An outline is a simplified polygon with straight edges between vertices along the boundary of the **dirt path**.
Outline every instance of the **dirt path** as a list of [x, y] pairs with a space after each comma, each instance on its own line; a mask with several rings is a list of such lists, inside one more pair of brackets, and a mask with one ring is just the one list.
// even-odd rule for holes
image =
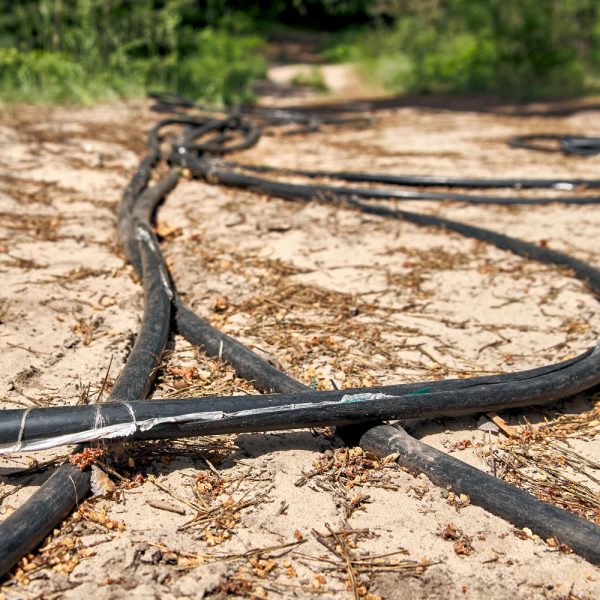
[[[25, 560], [0, 587], [0, 598], [112, 598], [249, 597], [351, 597], [344, 548], [356, 558], [357, 591], [366, 598], [592, 598], [600, 595], [600, 569], [512, 525], [393, 465], [344, 447], [328, 430], [123, 445], [115, 496], [86, 500], [39, 552]], [[600, 336], [597, 302], [568, 274], [454, 235], [315, 204], [295, 204], [183, 179], [159, 211], [157, 229], [177, 286], [193, 309], [266, 356], [290, 374], [319, 389], [507, 372], [565, 359], [592, 345]], [[157, 119], [145, 103], [83, 109], [4, 109], [0, 118], [0, 408], [72, 404], [105, 396], [130, 351], [142, 312], [142, 291], [116, 247], [115, 212], [121, 193], [144, 148], [144, 133]], [[377, 111], [369, 128], [327, 128], [306, 136], [267, 135], [239, 160], [282, 166], [441, 175], [598, 177], [600, 157], [581, 159], [509, 149], [504, 141], [513, 134], [541, 131], [593, 134], [598, 112], [582, 112], [560, 118], [525, 118], [412, 107]], [[549, 441], [530, 448], [527, 469], [510, 470], [502, 461], [525, 450], [501, 433], [487, 435], [477, 419], [439, 419], [408, 424], [413, 435], [478, 467], [525, 485], [524, 476], [539, 480], [569, 449], [585, 458], [564, 465], [564, 473], [589, 488], [591, 501], [576, 508], [590, 519], [598, 518], [598, 464], [598, 401], [588, 395], [551, 407], [503, 414], [507, 422], [526, 434], [525, 418]], [[408, 202], [406, 208], [446, 216], [540, 243], [600, 265], [600, 211], [595, 207], [506, 208]], [[255, 392], [228, 369], [175, 337], [164, 360], [153, 397]], [[64, 451], [12, 456], [0, 465], [0, 520], [21, 504], [50, 472], [9, 476], [9, 471], [65, 456]], [[554, 501], [566, 503], [559, 491]]]
[[269, 64], [267, 80], [259, 85], [261, 104], [272, 106], [285, 106], [292, 102], [306, 104], [322, 101], [346, 101], [366, 98], [383, 97], [388, 94], [384, 89], [372, 82], [367, 82], [361, 71], [360, 65], [352, 63], [328, 63], [324, 55], [323, 48], [327, 47], [329, 39], [328, 34], [303, 32], [287, 32], [271, 39], [263, 50], [265, 57]]

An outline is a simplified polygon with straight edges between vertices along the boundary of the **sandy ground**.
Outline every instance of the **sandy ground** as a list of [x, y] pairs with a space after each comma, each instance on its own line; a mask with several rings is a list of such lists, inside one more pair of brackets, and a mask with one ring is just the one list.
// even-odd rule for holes
[[[371, 598], [592, 598], [600, 596], [600, 570], [579, 557], [521, 530], [390, 462], [344, 448], [331, 431], [319, 430], [121, 445], [110, 473], [118, 489], [111, 497], [89, 499], [47, 541], [41, 550], [22, 562], [0, 586], [0, 598], [146, 598], [295, 597], [352, 598], [344, 551], [353, 557], [359, 595]], [[459, 236], [315, 204], [295, 204], [183, 179], [158, 213], [158, 231], [177, 286], [190, 306], [303, 382], [323, 389], [505, 372], [558, 361], [584, 350], [600, 337], [597, 302], [568, 272], [533, 263]], [[142, 312], [142, 290], [116, 246], [115, 213], [120, 196], [144, 149], [144, 133], [157, 118], [144, 102], [83, 109], [4, 108], [0, 113], [0, 407], [73, 404], [105, 397], [132, 347]], [[444, 175], [598, 177], [600, 157], [582, 159], [510, 149], [504, 141], [512, 134], [541, 131], [594, 134], [599, 113], [584, 111], [560, 118], [502, 116], [474, 111], [445, 111], [412, 107], [378, 112], [370, 128], [330, 128], [305, 136], [268, 135], [238, 160], [282, 166]], [[588, 394], [558, 405], [501, 415], [518, 433], [513, 442], [501, 431], [488, 434], [480, 428], [487, 418], [439, 419], [406, 424], [416, 437], [471, 464], [527, 487], [524, 475], [542, 483], [552, 463], [588, 501], [571, 506], [592, 521], [599, 517], [599, 401]], [[405, 206], [483, 226], [570, 253], [600, 267], [600, 211], [595, 207], [502, 208], [413, 202]], [[153, 397], [186, 396], [220, 393], [257, 393], [231, 371], [176, 337], [169, 344]], [[13, 455], [0, 462], [0, 521], [24, 501], [52, 472], [33, 468], [67, 455], [63, 449], [36, 455]], [[503, 460], [518, 454], [526, 459], [527, 469], [510, 469]], [[523, 435], [539, 431], [542, 443], [523, 445]], [[566, 492], [554, 500], [564, 505]]]

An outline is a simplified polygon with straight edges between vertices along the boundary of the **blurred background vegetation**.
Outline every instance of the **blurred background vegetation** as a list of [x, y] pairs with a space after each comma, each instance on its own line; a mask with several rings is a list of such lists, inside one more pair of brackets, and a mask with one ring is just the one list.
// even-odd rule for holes
[[578, 94], [596, 90], [600, 72], [600, 2], [596, 0], [299, 0], [262, 2], [243, 0], [0, 0], [0, 99], [7, 101], [82, 103], [143, 95], [150, 89], [171, 90], [205, 102], [227, 105], [253, 100], [253, 84], [266, 75], [266, 63], [263, 50], [275, 34], [280, 39], [296, 29], [322, 32], [320, 52], [324, 61], [355, 63], [367, 79], [393, 93], [490, 93], [518, 99]]

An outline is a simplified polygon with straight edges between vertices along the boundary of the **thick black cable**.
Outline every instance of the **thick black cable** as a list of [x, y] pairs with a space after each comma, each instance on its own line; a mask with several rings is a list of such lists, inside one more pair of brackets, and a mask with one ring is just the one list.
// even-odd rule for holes
[[[151, 91], [147, 93], [148, 98], [155, 100], [156, 102], [168, 107], [172, 110], [174, 108], [195, 108], [195, 102], [184, 96], [175, 93], [162, 91]], [[156, 110], [156, 105], [154, 105], [152, 110]]]
[[[345, 425], [368, 421], [466, 415], [545, 403], [571, 396], [600, 383], [600, 347], [550, 368], [533, 369], [519, 373], [463, 380], [437, 381], [385, 386], [375, 388], [360, 388], [319, 392], [312, 391], [297, 382], [293, 382], [294, 392], [259, 396], [210, 397], [129, 402], [126, 406], [117, 402], [93, 406], [69, 406], [25, 410], [17, 409], [7, 410], [0, 425], [0, 444], [16, 443], [18, 438], [23, 444], [86, 431], [94, 432], [94, 428], [135, 423], [140, 424], [153, 419], [186, 418], [182, 423], [161, 425], [145, 431], [137, 431], [134, 436], [142, 439], [289, 429], [314, 426]], [[246, 375], [252, 379], [254, 373], [247, 371]]]
[[[235, 152], [247, 149], [255, 145], [260, 136], [260, 130], [252, 124], [237, 117], [229, 117], [226, 119], [213, 119], [195, 128], [190, 128], [184, 132], [184, 143], [178, 146], [179, 150], [183, 149], [187, 152], [217, 153], [222, 154], [226, 152]], [[236, 144], [226, 145], [227, 137], [220, 137], [225, 133], [229, 131], [242, 135], [242, 140]], [[203, 142], [194, 141], [203, 137], [212, 132], [216, 132], [222, 135]]]
[[[387, 216], [392, 216], [404, 218], [413, 218], [413, 222], [418, 222], [419, 224], [440, 226], [452, 229], [466, 235], [480, 239], [485, 239], [480, 237], [482, 230], [487, 236], [486, 241], [490, 241], [493, 243], [508, 244], [512, 248], [507, 248], [519, 254], [540, 260], [540, 254], [531, 250], [532, 246], [535, 250], [537, 247], [523, 242], [516, 245], [512, 243], [521, 241], [511, 238], [469, 226], [459, 223], [441, 220], [443, 224], [431, 220], [431, 218], [425, 215], [417, 215], [400, 211], [392, 211], [383, 207], [376, 207], [369, 205], [364, 205], [352, 197], [344, 203], [369, 212], [373, 212]], [[211, 330], [210, 326], [206, 327], [204, 322], [196, 317], [176, 299], [175, 301], [177, 308], [177, 322], [184, 331], [187, 325], [188, 331], [192, 336], [196, 335], [198, 342], [206, 334], [208, 334], [208, 341], [207, 345], [213, 347], [216, 340], [215, 330]], [[592, 288], [596, 288], [597, 293], [597, 272], [591, 267], [580, 261], [575, 261], [569, 257], [565, 257], [570, 260], [564, 261], [565, 255], [550, 252], [549, 256], [542, 253], [548, 260], [544, 261], [569, 266], [575, 269], [577, 276], [581, 278], [587, 278]], [[268, 379], [269, 375], [269, 368], [264, 369], [264, 364], [269, 364], [257, 357], [250, 360], [247, 353], [253, 354], [246, 348], [246, 353], [240, 352], [240, 348], [233, 345], [233, 350], [230, 357], [231, 363], [238, 362], [237, 358], [240, 353], [243, 357], [242, 364], [249, 376], [252, 376], [253, 369], [262, 362], [263, 366], [259, 369], [258, 378]], [[294, 382], [288, 377], [283, 375], [284, 380], [279, 376], [273, 381], [265, 381], [265, 388], [277, 390], [280, 385], [287, 386], [295, 391], [300, 391], [300, 387], [307, 389], [301, 384]], [[214, 127], [203, 127], [201, 123], [196, 129], [196, 135], [202, 134], [203, 135], [209, 131], [217, 131], [219, 133], [213, 137], [213, 142], [207, 141], [213, 144], [215, 139], [221, 144], [226, 140], [227, 136], [224, 132], [226, 128], [220, 128], [218, 125]], [[280, 194], [274, 194], [291, 199], [302, 199], [307, 200], [315, 196], [312, 194], [307, 195], [306, 190], [302, 190], [300, 194], [297, 189], [290, 191], [289, 184], [286, 189], [285, 187], [279, 189]], [[563, 383], [569, 384], [583, 385], [589, 387], [589, 381], [583, 381], [580, 373], [571, 373]], [[351, 402], [346, 404], [342, 404], [342, 413], [350, 416], [350, 422], [353, 422], [352, 414], [357, 413]], [[542, 380], [541, 385], [536, 387], [536, 392], [547, 393], [553, 393], [550, 388], [554, 388], [552, 381], [548, 381], [546, 385]], [[186, 166], [190, 165], [188, 158], [190, 154], [185, 148], [179, 147], [180, 160], [182, 159], [179, 164]], [[155, 139], [151, 139], [151, 154], [157, 155], [155, 151], [158, 145], [157, 135], [158, 129], [165, 124], [160, 124], [154, 129]], [[376, 401], [381, 403], [380, 412], [376, 412], [375, 417], [379, 419], [384, 418], [387, 413], [385, 412], [388, 407], [385, 406], [385, 399]], [[597, 353], [592, 352], [584, 356], [580, 357], [583, 364], [584, 362], [584, 371], [590, 376], [589, 370], [585, 364], [586, 361], [592, 358], [596, 359]], [[478, 390], [465, 390], [462, 395], [463, 399], [470, 395], [482, 397]], [[165, 270], [161, 275], [164, 289], [169, 290], [168, 275]], [[145, 173], [136, 173], [138, 180], [137, 191], [141, 191], [144, 185], [139, 185], [140, 180], [143, 184]], [[261, 427], [266, 425], [270, 428], [276, 424], [273, 420], [273, 414], [270, 417], [272, 425], [264, 421], [259, 419], [259, 424]], [[219, 355], [223, 356], [224, 347], [223, 338], [219, 342]], [[573, 364], [565, 367], [562, 371], [562, 376], [577, 364], [577, 360]], [[136, 186], [134, 186], [136, 179], [135, 176], [131, 186], [132, 191], [131, 197], [135, 199], [135, 194]], [[242, 132], [249, 140], [252, 134], [252, 129], [246, 129]], [[426, 391], [424, 395], [430, 394], [432, 398], [437, 395], [439, 400], [442, 393], [438, 392], [431, 393]], [[310, 418], [323, 418], [323, 415], [318, 415], [313, 412], [307, 416]], [[176, 122], [181, 123], [188, 120], [182, 119], [177, 120], [173, 119], [169, 119], [170, 124]], [[328, 412], [332, 408], [326, 405], [323, 409], [326, 417]], [[194, 147], [194, 151], [202, 150], [202, 145], [199, 144]], [[514, 386], [514, 381], [510, 385], [513, 392], [519, 391]], [[157, 156], [151, 156], [147, 164], [152, 164], [151, 159], [155, 161]], [[147, 212], [154, 201], [148, 200]], [[526, 388], [531, 387], [527, 382], [524, 386], [526, 392], [531, 392]], [[419, 447], [418, 452], [425, 455], [424, 449]], [[152, 251], [156, 251], [157, 257], [160, 257], [157, 246]], [[392, 437], [388, 435], [388, 447], [392, 441]], [[173, 186], [176, 182], [176, 177], [171, 174], [174, 182]], [[471, 401], [468, 397], [466, 403], [467, 407]], [[298, 410], [303, 411], [302, 406], [298, 409], [294, 408], [291, 410]], [[339, 406], [334, 406], [335, 411], [339, 411]], [[369, 391], [379, 391], [379, 387]], [[190, 423], [191, 427], [197, 425], [196, 423]], [[277, 182], [270, 182], [274, 186]], [[245, 419], [247, 415], [243, 415], [242, 419]], [[239, 420], [239, 416], [232, 417]], [[318, 394], [319, 400], [323, 397]], [[331, 197], [326, 199], [331, 202]], [[148, 180], [146, 176], [145, 180], [146, 184]], [[211, 146], [204, 146], [205, 149]], [[157, 191], [157, 195], [160, 190], [160, 187]], [[127, 199], [125, 196], [124, 205]], [[484, 474], [481, 474], [483, 476], [490, 477]], [[308, 186], [299, 186], [306, 188]], [[549, 376], [544, 378], [548, 380]], [[414, 397], [409, 399], [413, 401]], [[552, 369], [549, 373], [553, 373]], [[415, 393], [419, 391], [415, 389]], [[55, 515], [57, 507], [55, 507]], [[191, 134], [190, 138], [194, 137]], [[508, 406], [504, 403], [503, 406]], [[187, 433], [189, 436], [190, 430]], [[447, 457], [450, 460], [456, 461]], [[298, 188], [298, 186], [291, 187]]]
[[[415, 471], [427, 474], [435, 484], [444, 487], [451, 486], [457, 493], [466, 493], [473, 504], [479, 506], [519, 527], [526, 526], [543, 538], [554, 537], [594, 564], [600, 564], [600, 528], [548, 503], [537, 500], [534, 496], [468, 465], [457, 459], [444, 454], [413, 438], [400, 429], [384, 425], [376, 425], [368, 429], [361, 425], [350, 427], [338, 427], [338, 433], [348, 443], [356, 443], [380, 456], [398, 453], [398, 463]], [[242, 351], [235, 347], [227, 359], [238, 372], [244, 371], [244, 377], [261, 381], [264, 374], [264, 365], [271, 366], [265, 361], [240, 344]], [[215, 349], [221, 347], [231, 338], [201, 325], [192, 337], [191, 342], [204, 347], [210, 355], [217, 356]], [[279, 391], [287, 391], [288, 387], [308, 389], [303, 384], [296, 382], [283, 373], [279, 372], [262, 384]], [[180, 435], [196, 435], [200, 433], [194, 424], [188, 425], [178, 425]], [[472, 380], [455, 380], [448, 382], [429, 382], [429, 386], [454, 384], [458, 388]], [[476, 378], [483, 383], [493, 384], [505, 379], [504, 374], [485, 378]], [[193, 330], [192, 323], [198, 318], [191, 312], [183, 321], [184, 329]], [[549, 366], [530, 371], [531, 375], [543, 376]], [[172, 437], [175, 433], [172, 426], [164, 431], [165, 437]], [[320, 393], [319, 398], [335, 396], [336, 392]], [[410, 388], [404, 388], [405, 393], [418, 392], [417, 386]], [[380, 390], [393, 393], [391, 385]], [[415, 402], [421, 400], [420, 394], [412, 397]], [[415, 416], [424, 417], [423, 412], [417, 411]], [[253, 373], [252, 365], [258, 365], [258, 369]], [[357, 438], [358, 431], [364, 431], [363, 435]], [[564, 363], [565, 369], [569, 368], [571, 364]], [[518, 398], [519, 391], [515, 389], [515, 394]], [[524, 377], [527, 372], [517, 374]]]
[[[139, 224], [138, 235], [144, 276], [145, 308], [140, 331], [130, 355], [110, 394], [109, 400], [120, 402], [123, 407], [128, 410], [129, 402], [147, 396], [168, 338], [171, 297], [161, 277], [162, 260], [155, 241], [150, 231]], [[79, 501], [90, 491], [90, 471], [82, 471], [67, 461], [20, 507], [0, 523], [0, 576], [4, 575], [19, 559], [37, 546], [61, 520], [70, 514]]]
[[[598, 552], [600, 545], [600, 528], [563, 510], [541, 501], [505, 482], [473, 468], [459, 460], [434, 450], [425, 444], [412, 438], [400, 429], [382, 425], [376, 425], [367, 430], [356, 442], [380, 456], [398, 453], [398, 463], [418, 472], [426, 473], [435, 484], [445, 487], [450, 486], [459, 493], [466, 493], [474, 504], [482, 507], [492, 513], [508, 520], [518, 527], [528, 526], [537, 534], [544, 537], [555, 537], [591, 562], [600, 563]], [[357, 427], [340, 427], [337, 432], [350, 444], [358, 431], [366, 428], [362, 425]], [[271, 387], [277, 389], [279, 382], [286, 388], [289, 384], [287, 375], [282, 374], [269, 382]], [[194, 426], [181, 425], [181, 435], [194, 435], [199, 433]], [[242, 352], [242, 366], [245, 371], [250, 363]], [[235, 369], [237, 360], [235, 354], [228, 359]], [[202, 334], [200, 332], [194, 343], [203, 344]], [[214, 347], [214, 335], [209, 331], [210, 346]], [[170, 437], [174, 433], [171, 429], [164, 437]], [[266, 362], [256, 356], [256, 362]], [[539, 370], [540, 375], [548, 367], [544, 367]], [[244, 353], [252, 353], [245, 346]], [[505, 376], [492, 376], [496, 380]], [[400, 444], [399, 437], [404, 440], [405, 444]], [[418, 411], [418, 416], [423, 417], [423, 413]], [[460, 380], [455, 380], [455, 384], [460, 384]], [[414, 401], [420, 396], [413, 396]], [[262, 373], [259, 368], [259, 378]]]
[[[347, 125], [362, 126], [372, 124], [374, 120], [372, 117], [357, 116], [339, 116], [321, 112], [263, 107], [252, 105], [241, 105], [231, 111], [238, 117], [247, 117], [262, 128], [273, 126], [292, 125], [299, 125], [299, 129], [284, 131], [283, 135], [291, 135], [316, 132], [323, 125], [343, 126]], [[165, 92], [150, 92], [147, 96], [155, 101], [151, 108], [155, 112], [188, 115], [191, 108], [204, 113], [222, 114], [222, 110], [216, 107], [198, 103], [181, 95]], [[222, 153], [220, 148], [217, 153]]]
[[[232, 342], [228, 362], [234, 364], [239, 376], [245, 369], [247, 377], [258, 387], [272, 391], [276, 388], [280, 395], [187, 398], [166, 400], [134, 401], [130, 403], [139, 421], [154, 416], [176, 416], [194, 412], [209, 412], [218, 410], [233, 412], [253, 408], [285, 406], [291, 404], [309, 404], [318, 399], [330, 402], [339, 402], [347, 394], [355, 395], [373, 392], [373, 388], [356, 388], [316, 392], [276, 369], [242, 344], [219, 332], [213, 332], [209, 326], [186, 339], [197, 345], [201, 346], [208, 355], [218, 358], [221, 341]], [[428, 416], [446, 416], [490, 410], [491, 402], [503, 399], [506, 385], [513, 384], [530, 387], [535, 380], [552, 379], [551, 388], [557, 383], [563, 386], [568, 378], [576, 380], [590, 369], [589, 377], [595, 380], [594, 370], [597, 359], [590, 350], [565, 362], [519, 372], [465, 379], [435, 380], [416, 383], [381, 386], [376, 390], [391, 396], [416, 396], [406, 406], [398, 408], [404, 418], [413, 418], [415, 412], [427, 411]], [[69, 433], [86, 430], [92, 426], [98, 413], [106, 424], [116, 424], [130, 422], [129, 413], [123, 406], [107, 402], [98, 407], [82, 406], [51, 407], [28, 410], [24, 421], [25, 409], [8, 409], [3, 412], [3, 419], [0, 423], [0, 443], [14, 443], [23, 422], [22, 440], [43, 439], [54, 431]], [[493, 395], [466, 403], [460, 401], [462, 392], [485, 387], [492, 391]], [[590, 380], [574, 385], [590, 387]], [[202, 320], [195, 315], [189, 319], [190, 323]], [[68, 415], [75, 420], [70, 423], [61, 415]], [[188, 326], [184, 331], [187, 337], [191, 330]], [[436, 401], [426, 407], [431, 397]], [[264, 376], [261, 370], [267, 364]], [[448, 400], [455, 403], [447, 407]], [[524, 402], [534, 401], [525, 397]], [[208, 338], [203, 331], [208, 331]]]
[[0, 523], [0, 577], [7, 573], [21, 558], [37, 547], [52, 530], [57, 525], [70, 514], [79, 501], [84, 498], [89, 489], [90, 473], [81, 471], [68, 462], [57, 469], [47, 481], [20, 507]]
[[133, 348], [124, 368], [114, 384], [110, 398], [120, 402], [129, 402], [147, 396], [161, 361], [162, 354], [168, 341], [172, 294], [167, 271], [164, 265], [158, 244], [152, 231], [143, 224], [136, 224], [143, 270], [143, 283], [145, 303], [141, 326]]
[[[129, 358], [111, 393], [109, 400], [118, 400], [135, 417], [128, 403], [146, 396], [154, 378], [168, 337], [172, 295], [168, 273], [164, 265], [157, 241], [149, 226], [149, 218], [157, 203], [177, 182], [177, 172], [172, 172], [144, 196], [154, 166], [160, 157], [159, 130], [169, 125], [187, 125], [196, 127], [197, 135], [213, 132], [219, 125], [198, 131], [203, 122], [191, 117], [174, 118], [170, 117], [159, 122], [148, 132], [149, 150], [125, 191], [119, 208], [117, 227], [125, 254], [130, 257], [142, 277], [145, 294], [145, 309], [140, 332]], [[90, 491], [90, 472], [78, 469], [69, 462], [65, 462], [25, 503], [0, 524], [0, 577], [4, 574], [23, 556], [35, 548], [58, 523], [73, 510], [74, 506]], [[258, 138], [254, 128], [245, 128], [246, 143], [254, 144]], [[232, 149], [245, 147], [243, 142]], [[98, 423], [102, 416], [98, 413]]]
[[401, 429], [386, 425], [370, 428], [357, 440], [361, 448], [381, 456], [397, 452], [402, 457], [401, 464], [413, 471], [426, 474], [433, 483], [445, 488], [449, 486], [457, 494], [465, 493], [472, 503], [510, 522], [518, 528], [528, 527], [543, 539], [554, 538], [570, 547], [573, 551], [594, 564], [600, 564], [600, 527], [586, 520], [546, 502], [539, 501], [531, 494], [483, 472], [428, 445], [415, 439]]

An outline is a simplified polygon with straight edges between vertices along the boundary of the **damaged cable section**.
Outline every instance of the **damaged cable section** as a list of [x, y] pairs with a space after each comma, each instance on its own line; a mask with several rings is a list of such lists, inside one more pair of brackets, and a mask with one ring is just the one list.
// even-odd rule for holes
[[132, 436], [142, 439], [293, 429], [300, 427], [342, 425], [373, 421], [463, 415], [545, 403], [574, 395], [600, 381], [600, 345], [592, 350], [550, 368], [534, 369], [520, 373], [468, 379], [425, 382], [426, 386], [411, 384], [374, 388], [362, 388], [321, 392], [309, 391], [300, 394], [284, 393], [259, 396], [207, 397], [166, 400], [111, 402], [96, 405], [6, 410], [0, 423], [0, 453], [40, 450], [62, 445]]

